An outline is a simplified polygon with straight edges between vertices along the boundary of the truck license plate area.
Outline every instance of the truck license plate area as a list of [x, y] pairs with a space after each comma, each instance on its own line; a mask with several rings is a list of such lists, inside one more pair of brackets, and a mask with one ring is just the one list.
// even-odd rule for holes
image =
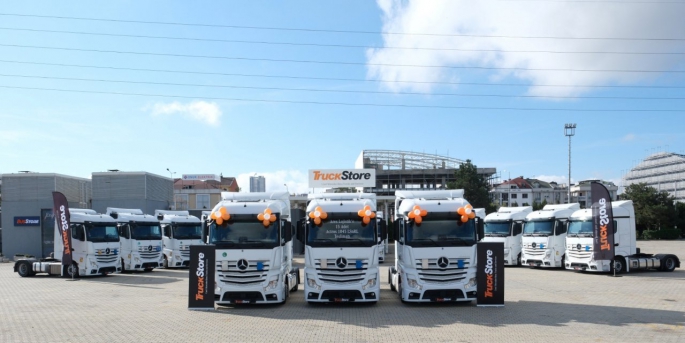
[[445, 302], [452, 301], [452, 298], [437, 298], [436, 301], [439, 302]]
[[334, 297], [333, 302], [348, 302], [351, 300], [348, 298], [335, 298]]

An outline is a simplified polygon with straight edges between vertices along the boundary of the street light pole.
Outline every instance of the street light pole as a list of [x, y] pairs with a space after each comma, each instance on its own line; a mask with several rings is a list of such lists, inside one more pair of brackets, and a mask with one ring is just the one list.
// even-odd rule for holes
[[568, 203], [571, 204], [571, 192], [570, 188], [571, 184], [571, 137], [575, 135], [576, 123], [566, 123], [564, 129], [564, 133], [568, 138]]
[[170, 177], [172, 180], [172, 195], [174, 203], [174, 210], [178, 209], [177, 208], [176, 199], [174, 194], [173, 193], [173, 187], [174, 181], [173, 174], [175, 174], [175, 172], [173, 172], [168, 168], [165, 169], [170, 173]]
[[288, 193], [289, 194], [290, 194], [289, 191], [288, 185], [284, 183], [284, 187], [285, 186]]

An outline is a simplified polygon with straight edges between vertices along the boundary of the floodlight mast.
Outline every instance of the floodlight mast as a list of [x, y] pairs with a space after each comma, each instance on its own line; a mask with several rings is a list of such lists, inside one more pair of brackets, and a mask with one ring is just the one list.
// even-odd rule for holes
[[566, 123], [564, 129], [564, 133], [568, 138], [568, 184], [567, 188], [568, 194], [568, 203], [571, 204], [571, 192], [570, 188], [571, 182], [571, 137], [575, 135], [576, 123]]

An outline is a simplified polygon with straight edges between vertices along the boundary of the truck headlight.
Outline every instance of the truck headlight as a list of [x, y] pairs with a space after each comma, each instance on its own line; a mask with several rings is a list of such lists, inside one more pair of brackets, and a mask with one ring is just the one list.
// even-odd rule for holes
[[413, 278], [407, 277], [407, 285], [411, 288], [417, 289], [418, 290], [422, 290], [422, 286], [418, 284], [418, 282]]
[[545, 258], [549, 258], [551, 255], [551, 250], [546, 250], [545, 254]]
[[276, 288], [278, 284], [278, 276], [277, 276], [272, 277], [272, 278], [264, 289], [265, 292]]
[[473, 288], [477, 286], [477, 279], [475, 278], [471, 278], [467, 284], [465, 286], [466, 289]]
[[97, 263], [95, 261], [91, 261], [91, 265], [93, 268], [97, 268]]
[[178, 255], [176, 255], [175, 258], [177, 260], [181, 260], [181, 257]]
[[366, 284], [362, 286], [362, 289], [365, 290], [369, 288], [373, 287], [376, 285], [377, 275], [378, 274], [374, 274], [373, 277], [368, 280]]
[[138, 263], [140, 263], [140, 259], [137, 257], [135, 257], [135, 261]]
[[308, 275], [307, 276], [307, 282], [308, 286], [317, 290], [320, 290], [321, 288], [321, 286], [317, 283], [315, 279]]

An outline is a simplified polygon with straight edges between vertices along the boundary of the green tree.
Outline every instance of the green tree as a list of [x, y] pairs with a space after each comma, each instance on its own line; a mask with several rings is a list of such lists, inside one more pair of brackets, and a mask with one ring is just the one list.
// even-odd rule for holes
[[635, 208], [636, 226], [641, 233], [644, 229], [653, 230], [661, 228], [673, 228], [676, 224], [676, 212], [674, 204], [674, 198], [664, 191], [660, 192], [644, 183], [640, 183], [627, 186], [622, 199], [632, 200]]
[[486, 213], [494, 212], [495, 208], [491, 202], [489, 194], [490, 186], [485, 176], [477, 174], [477, 166], [472, 164], [470, 160], [466, 160], [455, 173], [455, 182], [448, 182], [447, 189], [463, 189], [465, 199], [469, 201], [474, 208], [485, 208]]
[[356, 188], [352, 187], [336, 187], [338, 188], [334, 188], [334, 193], [355, 193], [357, 192]]

